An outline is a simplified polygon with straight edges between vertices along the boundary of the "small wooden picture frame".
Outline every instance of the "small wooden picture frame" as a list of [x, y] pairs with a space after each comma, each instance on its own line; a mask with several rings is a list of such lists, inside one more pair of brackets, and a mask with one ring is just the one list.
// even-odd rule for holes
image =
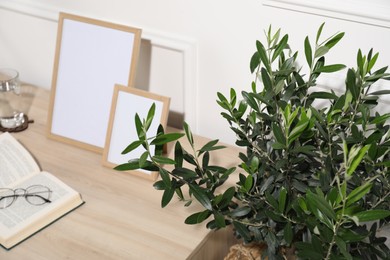
[[[123, 155], [122, 152], [132, 141], [138, 140], [135, 123], [135, 115], [138, 114], [141, 120], [147, 117], [148, 112], [153, 103], [156, 107], [153, 121], [148, 131], [150, 137], [154, 137], [160, 124], [165, 128], [167, 123], [167, 119], [169, 111], [170, 98], [155, 94], [139, 89], [126, 87], [116, 84], [114, 90], [111, 111], [107, 133], [106, 141], [103, 153], [102, 165], [112, 168], [120, 164], [125, 163], [131, 159], [139, 158], [143, 152], [145, 152], [144, 148], [141, 146], [127, 154]], [[144, 170], [138, 170], [129, 172], [147, 179], [156, 180], [158, 173]]]
[[52, 81], [50, 104], [49, 105], [47, 137], [99, 153], [103, 152], [110, 112], [113, 88], [116, 83], [133, 86], [141, 39], [141, 30], [136, 28], [106, 22], [64, 13], [60, 13], [59, 17], [56, 50]]

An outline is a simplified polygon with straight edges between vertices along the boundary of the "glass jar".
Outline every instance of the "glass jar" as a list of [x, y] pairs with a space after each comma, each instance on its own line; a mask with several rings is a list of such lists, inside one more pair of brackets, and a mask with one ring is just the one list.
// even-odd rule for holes
[[21, 109], [22, 106], [21, 87], [19, 79], [19, 74], [16, 70], [10, 69], [0, 69], [0, 126], [6, 129], [11, 128], [15, 128], [21, 126], [25, 121], [24, 114]]

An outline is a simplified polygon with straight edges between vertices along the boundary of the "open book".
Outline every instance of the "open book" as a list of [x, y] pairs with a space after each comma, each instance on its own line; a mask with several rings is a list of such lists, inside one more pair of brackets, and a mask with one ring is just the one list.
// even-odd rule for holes
[[[21, 242], [72, 210], [83, 204], [83, 201], [80, 194], [51, 174], [47, 172], [41, 171], [39, 166], [30, 153], [9, 133], [4, 133], [0, 135], [0, 243], [4, 248], [9, 249]], [[41, 200], [42, 198], [34, 195], [27, 197], [22, 195], [25, 189], [34, 185], [41, 185], [40, 187], [48, 188], [49, 193], [48, 201], [42, 201], [41, 205], [35, 205], [35, 200]], [[17, 196], [5, 196], [16, 189]], [[12, 201], [12, 204], [6, 206], [4, 197]]]

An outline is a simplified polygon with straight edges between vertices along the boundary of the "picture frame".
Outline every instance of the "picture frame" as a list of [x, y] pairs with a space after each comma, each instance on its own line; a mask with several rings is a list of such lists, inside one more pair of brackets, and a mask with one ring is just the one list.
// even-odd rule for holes
[[59, 17], [56, 49], [52, 81], [50, 103], [47, 124], [47, 136], [52, 139], [67, 143], [78, 147], [99, 153], [103, 152], [110, 112], [113, 88], [116, 83], [133, 87], [141, 40], [141, 29], [60, 12]]
[[[105, 145], [103, 153], [102, 164], [113, 169], [117, 165], [125, 163], [131, 159], [139, 158], [145, 150], [141, 146], [127, 154], [121, 154], [130, 142], [138, 139], [135, 123], [135, 115], [138, 114], [141, 119], [146, 118], [149, 110], [153, 103], [155, 104], [155, 111], [154, 118], [148, 131], [150, 137], [155, 135], [160, 124], [165, 128], [167, 124], [167, 120], [169, 111], [170, 98], [139, 89], [126, 87], [122, 85], [116, 84], [114, 90], [111, 110]], [[157, 179], [158, 173], [144, 170], [135, 170], [133, 171], [127, 171], [135, 175], [152, 180]]]

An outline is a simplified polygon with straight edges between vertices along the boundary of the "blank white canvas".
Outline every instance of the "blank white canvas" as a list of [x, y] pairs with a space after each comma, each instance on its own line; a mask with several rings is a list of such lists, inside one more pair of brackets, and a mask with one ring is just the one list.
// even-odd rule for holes
[[72, 20], [64, 19], [56, 85], [55, 105], [53, 109], [52, 133], [102, 148], [104, 147], [114, 85], [119, 84], [128, 85], [135, 36], [133, 33]]
[[163, 102], [144, 97], [127, 92], [119, 91], [118, 96], [113, 123], [110, 144], [107, 161], [118, 165], [126, 162], [131, 159], [139, 158], [145, 150], [142, 146], [125, 155], [121, 154], [124, 149], [132, 142], [138, 140], [134, 119], [137, 112], [140, 117], [141, 120], [147, 117], [148, 112], [153, 103], [155, 103], [155, 115], [152, 123], [147, 133], [148, 138], [156, 135], [159, 126], [161, 122], [161, 118], [163, 114]]

